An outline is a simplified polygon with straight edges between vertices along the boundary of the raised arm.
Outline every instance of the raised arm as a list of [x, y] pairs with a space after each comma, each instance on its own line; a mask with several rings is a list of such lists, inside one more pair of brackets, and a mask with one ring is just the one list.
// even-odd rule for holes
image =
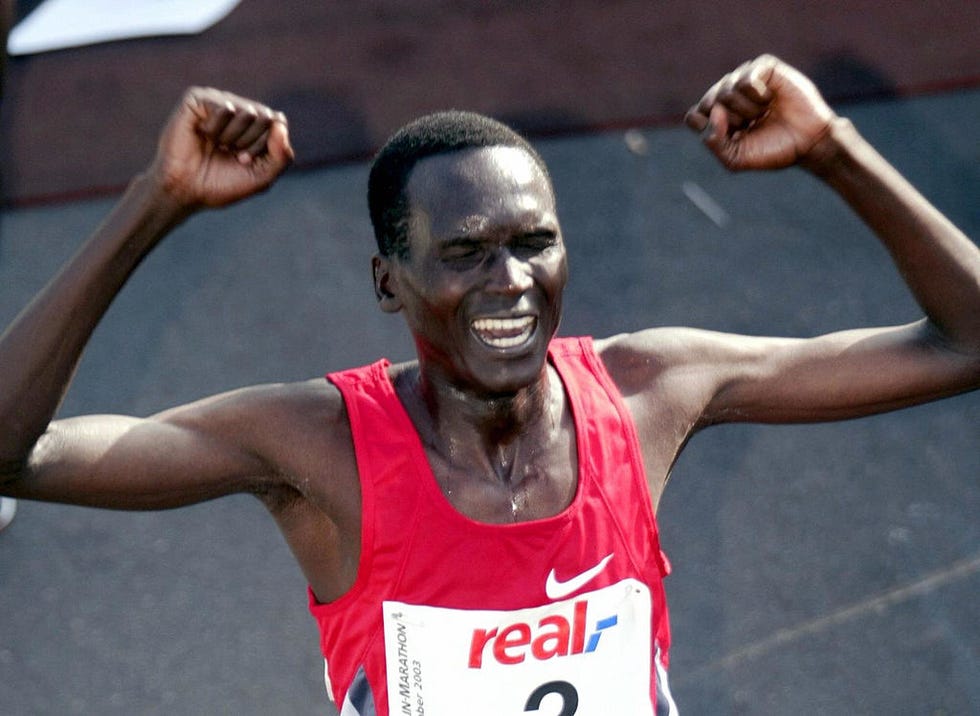
[[904, 326], [850, 330], [809, 339], [754, 338], [696, 331], [649, 331], [620, 339], [611, 355], [644, 354], [653, 361], [630, 361], [623, 364], [660, 366], [638, 376], [635, 367], [627, 377], [638, 389], [655, 381], [669, 386], [696, 426], [731, 420], [772, 422], [811, 421], [849, 418], [901, 407], [977, 388], [980, 383], [980, 250], [920, 194], [863, 139], [848, 120], [836, 116], [807, 77], [772, 56], [763, 56], [738, 68], [714, 85], [688, 113], [686, 123], [701, 134], [706, 146], [732, 171], [778, 169], [799, 164], [835, 190], [873, 230], [890, 254], [926, 317]]
[[[105, 221], [0, 337], [0, 483], [13, 483], [43, 461], [49, 466], [60, 463], [58, 450], [73, 434], [75, 444], [85, 444], [73, 458], [112, 444], [115, 438], [132, 432], [136, 424], [123, 419], [95, 418], [49, 431], [49, 425], [67, 388], [87, 340], [119, 290], [144, 257], [170, 230], [198, 209], [227, 204], [268, 188], [292, 158], [284, 116], [256, 103], [212, 89], [193, 88], [185, 94], [163, 130], [153, 164], [135, 180]], [[24, 485], [19, 485], [16, 493], [61, 500], [55, 489], [36, 495]], [[43, 449], [34, 450], [43, 435]]]

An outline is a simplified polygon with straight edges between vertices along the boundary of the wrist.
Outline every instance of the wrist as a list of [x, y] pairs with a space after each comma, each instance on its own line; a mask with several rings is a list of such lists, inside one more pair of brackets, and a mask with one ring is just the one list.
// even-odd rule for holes
[[93, 246], [107, 247], [116, 246], [109, 249], [121, 264], [123, 272], [127, 273], [173, 229], [193, 214], [194, 208], [183, 202], [162, 187], [152, 171], [146, 171], [133, 177], [124, 193], [103, 222], [87, 243]]
[[857, 143], [861, 141], [859, 134], [851, 121], [845, 117], [835, 116], [829, 122], [826, 129], [811, 146], [804, 156], [800, 160], [800, 165], [818, 177], [827, 180], [846, 167]]
[[130, 183], [126, 193], [135, 196], [140, 204], [153, 213], [158, 215], [165, 220], [169, 219], [174, 224], [178, 224], [201, 208], [201, 204], [188, 197], [185, 192], [177, 191], [172, 182], [168, 182], [155, 166], [151, 166], [143, 172], [135, 176]]

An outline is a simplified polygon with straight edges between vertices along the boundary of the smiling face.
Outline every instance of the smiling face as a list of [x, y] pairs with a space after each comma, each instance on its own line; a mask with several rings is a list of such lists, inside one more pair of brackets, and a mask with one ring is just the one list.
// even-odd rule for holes
[[409, 206], [409, 252], [406, 258], [376, 258], [375, 278], [382, 309], [404, 313], [417, 347], [420, 363], [429, 379], [441, 379], [462, 390], [490, 395], [512, 394], [536, 381], [543, 373], [548, 343], [558, 329], [567, 268], [551, 183], [528, 152], [511, 146], [492, 146], [436, 155], [420, 161], [412, 171], [406, 190]]

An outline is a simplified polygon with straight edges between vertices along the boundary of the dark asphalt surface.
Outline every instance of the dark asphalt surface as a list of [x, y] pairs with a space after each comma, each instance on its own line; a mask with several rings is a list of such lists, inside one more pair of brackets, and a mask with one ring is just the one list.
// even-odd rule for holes
[[[980, 393], [850, 423], [786, 427], [734, 426], [710, 429], [693, 440], [678, 464], [659, 512], [664, 543], [676, 569], [667, 582], [675, 640], [671, 673], [678, 704], [686, 714], [980, 714]], [[307, 614], [304, 581], [263, 508], [249, 497], [235, 497], [172, 512], [129, 514], [22, 502], [14, 525], [0, 535], [0, 714], [328, 714], [314, 622]], [[799, 171], [733, 177], [721, 170], [687, 131], [668, 129], [571, 137], [538, 142], [555, 178], [572, 268], [563, 333], [603, 335], [655, 325], [681, 324], [756, 334], [808, 335], [840, 328], [914, 320], [919, 313], [877, 243], [832, 194]], [[366, 167], [354, 165], [286, 176], [271, 192], [246, 204], [192, 219], [146, 261], [97, 331], [62, 411], [145, 413], [243, 384], [300, 379], [385, 356], [405, 359], [412, 349], [399, 319], [376, 310], [369, 280], [370, 232], [363, 198]], [[842, 107], [879, 149], [973, 238], [980, 228], [980, 131], [980, 90]], [[108, 200], [9, 210], [0, 219], [0, 322], [7, 323], [108, 209]]]

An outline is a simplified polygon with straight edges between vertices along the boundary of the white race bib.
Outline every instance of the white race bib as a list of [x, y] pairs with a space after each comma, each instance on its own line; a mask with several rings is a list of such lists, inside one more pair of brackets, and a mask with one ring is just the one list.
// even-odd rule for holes
[[516, 611], [465, 610], [384, 602], [384, 631], [390, 716], [520, 716], [525, 713], [540, 716], [592, 716], [598, 714], [653, 715], [650, 691], [651, 667], [651, 596], [647, 586], [631, 578], [616, 584], [563, 601]]

